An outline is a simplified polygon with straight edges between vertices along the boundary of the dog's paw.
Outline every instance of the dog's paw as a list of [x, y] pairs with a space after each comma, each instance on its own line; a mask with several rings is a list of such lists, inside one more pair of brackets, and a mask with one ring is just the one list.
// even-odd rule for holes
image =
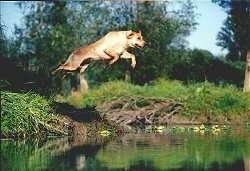
[[111, 61], [107, 64], [111, 65], [115, 62], [113, 61]]
[[135, 68], [136, 64], [137, 63], [133, 63], [131, 64], [132, 68]]
[[65, 73], [62, 77], [62, 80], [66, 79], [67, 75]]

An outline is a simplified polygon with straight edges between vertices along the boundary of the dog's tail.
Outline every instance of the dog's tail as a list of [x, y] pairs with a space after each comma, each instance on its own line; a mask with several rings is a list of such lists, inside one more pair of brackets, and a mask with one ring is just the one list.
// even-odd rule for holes
[[52, 70], [52, 75], [55, 75], [59, 70], [63, 69], [63, 66], [61, 64], [58, 68], [53, 71]]
[[64, 70], [66, 66], [66, 69], [68, 65], [69, 66], [71, 61], [71, 57], [72, 58], [74, 54], [72, 53], [68, 58], [65, 63], [62, 63], [57, 69], [52, 72], [52, 75], [54, 75], [60, 70]]

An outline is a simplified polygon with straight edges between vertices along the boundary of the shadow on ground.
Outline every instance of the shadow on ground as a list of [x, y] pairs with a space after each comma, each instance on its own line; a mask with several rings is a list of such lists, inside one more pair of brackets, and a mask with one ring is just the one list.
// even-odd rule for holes
[[61, 103], [55, 102], [55, 112], [61, 115], [67, 116], [73, 120], [80, 122], [90, 122], [96, 120], [100, 120], [100, 116], [97, 111], [93, 108], [78, 109], [70, 105], [65, 103]]

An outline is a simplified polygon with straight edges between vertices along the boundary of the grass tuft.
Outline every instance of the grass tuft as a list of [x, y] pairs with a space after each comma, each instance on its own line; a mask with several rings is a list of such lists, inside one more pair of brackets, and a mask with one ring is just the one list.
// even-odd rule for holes
[[51, 102], [39, 95], [32, 93], [14, 93], [6, 91], [1, 92], [1, 105], [2, 109], [1, 114], [1, 130], [3, 136], [14, 137], [24, 137], [27, 135], [36, 135], [40, 134], [48, 128], [46, 127], [50, 127], [50, 123], [56, 118], [53, 114], [51, 106]]

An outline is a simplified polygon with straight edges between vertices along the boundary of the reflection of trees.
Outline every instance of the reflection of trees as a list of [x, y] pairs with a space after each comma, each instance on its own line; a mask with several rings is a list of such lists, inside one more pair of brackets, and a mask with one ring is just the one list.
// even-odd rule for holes
[[102, 167], [107, 167], [110, 169], [117, 169], [134, 167], [143, 161], [147, 166], [150, 165], [155, 168], [159, 170], [166, 169], [166, 166], [171, 166], [173, 168], [178, 168], [177, 166], [181, 165], [182, 157], [187, 157], [185, 153], [183, 153], [183, 146], [174, 146], [178, 144], [183, 144], [184, 139], [169, 135], [153, 134], [143, 134], [137, 135], [133, 134], [129, 134], [107, 144], [104, 148], [99, 150], [97, 154], [96, 158], [100, 163]]
[[22, 171], [35, 170], [59, 170], [63, 171], [70, 170], [122, 170], [126, 168], [128, 170], [165, 170], [169, 169], [174, 170], [181, 170], [184, 168], [187, 170], [229, 170], [233, 168], [244, 168], [249, 171], [250, 155], [250, 140], [247, 136], [250, 134], [244, 134], [241, 131], [241, 134], [234, 134], [229, 136], [225, 135], [218, 136], [190, 134], [188, 135], [181, 134], [177, 135], [171, 134], [125, 134], [124, 136], [118, 137], [108, 142], [100, 142], [95, 139], [90, 140], [85, 137], [64, 138], [52, 139], [45, 142], [37, 141], [29, 141], [23, 142], [7, 141], [1, 142], [1, 170], [18, 170]]
[[[48, 160], [46, 160], [47, 164], [45, 168], [47, 168], [47, 170], [62, 170], [60, 171], [67, 170], [81, 170], [88, 166], [89, 162], [93, 161], [94, 157], [99, 149], [100, 149], [100, 145], [98, 140], [94, 139], [86, 139], [86, 137], [78, 136], [74, 136], [76, 137], [65, 137], [67, 138], [53, 140], [52, 142], [47, 143], [36, 151], [37, 152], [35, 153], [40, 152], [40, 154], [45, 151], [49, 151], [50, 155]], [[41, 161], [41, 159], [38, 158], [31, 160], [33, 164], [33, 161]], [[40, 168], [35, 165], [29, 168]], [[95, 167], [98, 166], [97, 162], [96, 164], [95, 162]], [[35, 156], [41, 156], [39, 154]]]
[[36, 140], [30, 141], [7, 141], [1, 142], [1, 163], [3, 163], [1, 166], [1, 170], [9, 170], [7, 171], [16, 170], [24, 171], [31, 170], [43, 170], [49, 168], [50, 165], [53, 165], [53, 160], [56, 156], [60, 156], [75, 147], [82, 146], [86, 143], [86, 137], [80, 136], [82, 137], [74, 137], [72, 140], [68, 137], [63, 138], [51, 139], [45, 142], [40, 141]]
[[91, 165], [97, 168], [98, 164], [98, 163], [95, 162], [94, 157], [99, 149], [100, 149], [100, 145], [96, 144], [86, 144], [86, 143], [79, 146], [74, 146], [69, 150], [65, 152], [60, 155], [56, 156], [53, 158], [51, 164], [47, 167], [51, 170], [58, 170], [62, 171], [73, 170], [81, 170], [91, 166], [88, 165]]
[[[243, 156], [250, 156], [250, 153], [248, 149], [250, 145], [250, 142], [239, 135], [235, 136], [229, 135], [231, 136], [199, 136], [191, 134], [187, 136], [161, 135], [152, 135], [149, 134], [145, 135], [126, 135], [116, 141], [112, 141], [103, 148], [99, 150], [96, 157], [102, 167], [107, 167], [110, 169], [114, 169], [129, 168], [133, 165], [137, 165], [139, 162], [143, 161], [147, 164], [151, 163], [154, 168], [158, 170], [175, 169], [180, 169], [187, 168], [191, 170], [197, 169], [204, 170], [222, 169], [225, 168], [229, 169], [232, 167], [237, 168], [243, 168], [244, 166]], [[248, 163], [245, 163], [245, 168], [247, 168]]]

